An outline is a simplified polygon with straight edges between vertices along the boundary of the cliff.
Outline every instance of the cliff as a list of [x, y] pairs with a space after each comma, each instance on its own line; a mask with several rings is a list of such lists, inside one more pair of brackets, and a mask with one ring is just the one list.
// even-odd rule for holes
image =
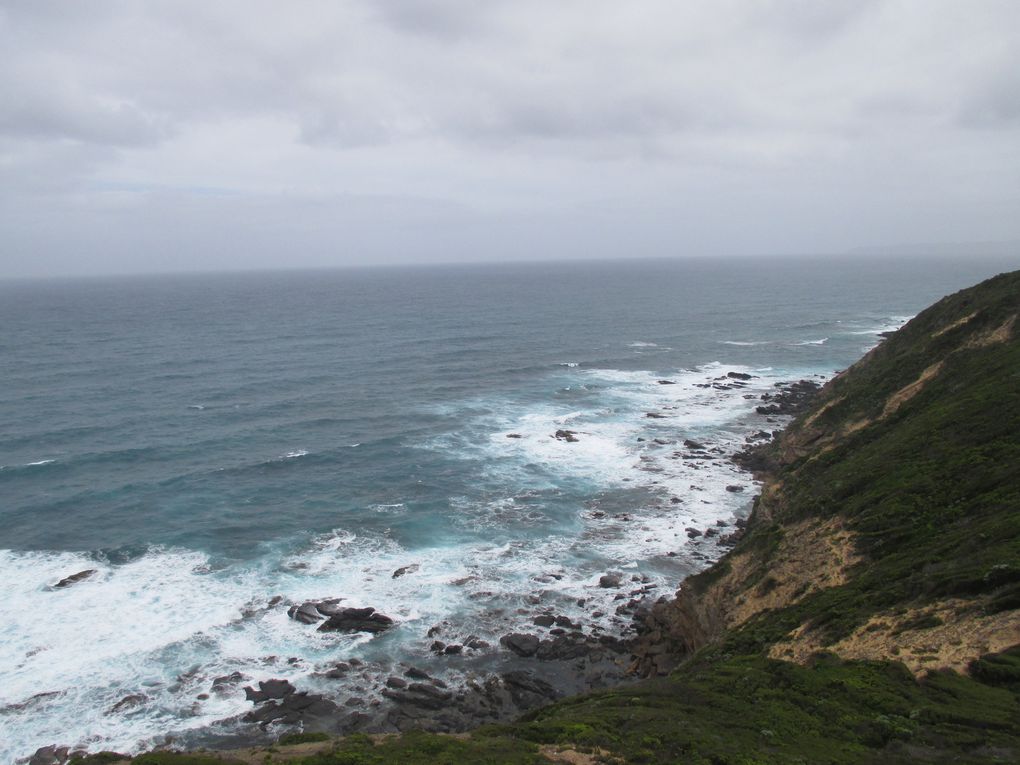
[[221, 762], [224, 756], [252, 762], [359, 763], [592, 763], [596, 762], [687, 763], [1020, 762], [1020, 327], [1020, 272], [999, 276], [937, 302], [824, 387], [810, 406], [775, 442], [741, 456], [765, 481], [746, 530], [734, 549], [710, 569], [684, 582], [674, 599], [654, 607], [635, 646], [634, 669], [643, 681], [547, 706], [508, 726], [488, 727], [462, 737], [411, 734], [381, 739], [362, 736], [295, 747], [185, 759], [165, 754], [136, 758], [135, 763]]

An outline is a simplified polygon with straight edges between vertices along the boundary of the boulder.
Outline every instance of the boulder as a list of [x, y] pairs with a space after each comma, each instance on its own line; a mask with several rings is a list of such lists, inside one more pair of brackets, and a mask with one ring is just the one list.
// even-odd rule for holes
[[622, 577], [618, 574], [612, 573], [608, 573], [601, 576], [599, 580], [599, 586], [603, 588], [612, 588], [619, 587], [622, 581]]
[[727, 492], [734, 493], [740, 493], [744, 491], [744, 487], [740, 485], [728, 485], [725, 487]]
[[359, 632], [365, 632], [376, 634], [383, 632], [393, 626], [395, 622], [392, 618], [376, 611], [371, 607], [364, 608], [341, 608], [318, 627], [318, 631]]
[[393, 573], [391, 578], [398, 578], [408, 574], [417, 572], [419, 569], [419, 564], [412, 564], [398, 568]]
[[503, 636], [500, 640], [500, 644], [519, 656], [526, 658], [535, 655], [538, 649], [540, 641], [538, 637], [530, 634], [515, 633], [511, 633]]
[[304, 624], [312, 624], [321, 621], [324, 617], [319, 613], [318, 604], [311, 602], [306, 602], [300, 605], [290, 607], [287, 612], [289, 617]]
[[579, 441], [579, 440], [576, 436], [576, 431], [561, 429], [556, 431], [554, 437], [558, 440], [562, 440], [571, 443]]

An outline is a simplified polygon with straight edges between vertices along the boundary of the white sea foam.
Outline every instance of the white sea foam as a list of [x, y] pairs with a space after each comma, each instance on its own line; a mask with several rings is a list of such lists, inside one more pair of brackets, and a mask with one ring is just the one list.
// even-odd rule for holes
[[52, 459], [45, 459], [43, 460], [35, 461], [26, 463], [25, 467], [40, 466], [50, 464], [56, 461]]
[[636, 341], [628, 344], [628, 347], [637, 348], [658, 347], [658, 344], [653, 342]]
[[769, 344], [769, 341], [735, 341], [725, 340], [720, 342], [727, 345], [747, 347], [765, 345]]
[[812, 346], [823, 345], [828, 342], [829, 338], [825, 337], [820, 339], [814, 340], [808, 340], [796, 343], [796, 345], [801, 346]]
[[306, 450], [302, 449], [298, 449], [286, 453], [282, 455], [281, 459], [290, 459], [302, 457], [307, 455], [310, 453]]

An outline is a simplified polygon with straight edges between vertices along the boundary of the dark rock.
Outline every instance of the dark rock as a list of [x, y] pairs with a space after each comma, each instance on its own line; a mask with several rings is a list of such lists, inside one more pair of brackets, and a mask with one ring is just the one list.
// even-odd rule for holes
[[682, 442], [684, 446], [690, 449], [697, 450], [702, 450], [706, 449], [706, 446], [697, 441], [686, 439]]
[[113, 714], [122, 712], [139, 706], [149, 699], [145, 694], [132, 694], [124, 697], [111, 707], [106, 714]]
[[54, 585], [52, 585], [53, 589], [58, 589], [65, 588], [72, 585], [87, 579], [97, 573], [97, 569], [89, 569], [81, 571], [62, 579]]
[[445, 647], [443, 653], [447, 655], [456, 655], [462, 653], [463, 649], [463, 645], [457, 644], [450, 644]]
[[539, 638], [534, 635], [518, 633], [513, 633], [502, 636], [499, 643], [519, 656], [527, 658], [532, 656], [537, 652], [539, 645]]
[[390, 676], [386, 682], [386, 686], [393, 689], [403, 689], [407, 687], [408, 683], [401, 678], [394, 676]]
[[256, 704], [263, 702], [268, 700], [268, 696], [261, 691], [255, 689], [250, 686], [246, 686], [244, 689], [246, 700], [251, 701]]
[[51, 745], [37, 749], [26, 765], [63, 765], [68, 759], [70, 749], [66, 746]]
[[365, 632], [376, 634], [383, 632], [394, 625], [394, 620], [390, 617], [375, 611], [371, 606], [366, 608], [345, 608], [341, 609], [318, 627], [318, 631]]
[[410, 564], [410, 565], [401, 567], [394, 571], [391, 578], [398, 578], [407, 574], [414, 573], [419, 570], [419, 564]]
[[441, 653], [447, 648], [446, 643], [437, 640], [433, 642], [430, 646], [430, 651], [437, 653]]
[[576, 436], [576, 431], [561, 429], [557, 430], [554, 437], [558, 440], [562, 440], [568, 442], [576, 442], [580, 440]]
[[295, 692], [295, 688], [288, 680], [272, 679], [271, 680], [259, 682], [259, 688], [262, 693], [268, 699], [281, 699]]
[[431, 679], [430, 675], [422, 669], [412, 666], [407, 669], [404, 674], [412, 679], [427, 680]]
[[668, 417], [660, 413], [649, 412], [644, 415], [648, 418], [657, 419], [664, 419]]
[[614, 588], [620, 586], [622, 579], [621, 575], [613, 573], [608, 573], [601, 576], [599, 580], [599, 586], [603, 588]]
[[566, 660], [584, 657], [592, 649], [583, 638], [578, 639], [569, 635], [561, 635], [552, 639], [540, 641], [535, 656], [541, 660]]
[[287, 612], [289, 617], [304, 624], [312, 624], [320, 621], [324, 618], [319, 612], [317, 604], [312, 602], [306, 602], [298, 606], [291, 606]]
[[319, 613], [326, 617], [332, 616], [340, 612], [343, 607], [339, 605], [344, 599], [342, 598], [332, 598], [315, 603], [316, 608]]
[[744, 487], [740, 485], [728, 485], [725, 487], [727, 492], [734, 493], [740, 493], [744, 491]]
[[216, 691], [220, 691], [224, 689], [238, 684], [248, 679], [248, 677], [240, 672], [236, 671], [231, 674], [217, 677], [212, 680], [211, 690]]
[[521, 434], [515, 433], [511, 433], [506, 435], [507, 438], [515, 439], [519, 439], [523, 437]]
[[662, 379], [664, 380], [657, 380], [658, 384], [663, 385], [675, 385], [676, 383], [675, 381]]
[[690, 527], [686, 527], [685, 531], [688, 537], [692, 539], [702, 536], [702, 532], [700, 530]]
[[537, 626], [548, 627], [552, 626], [555, 622], [555, 618], [551, 615], [545, 614], [537, 616], [533, 619], [533, 623]]
[[531, 673], [522, 671], [513, 671], [500, 674], [500, 678], [504, 685], [508, 689], [515, 704], [521, 707], [527, 708], [557, 698], [560, 694], [552, 685]]
[[739, 380], [748, 380], [752, 379], [753, 375], [745, 373], [735, 372], [728, 372], [726, 376], [729, 378]]

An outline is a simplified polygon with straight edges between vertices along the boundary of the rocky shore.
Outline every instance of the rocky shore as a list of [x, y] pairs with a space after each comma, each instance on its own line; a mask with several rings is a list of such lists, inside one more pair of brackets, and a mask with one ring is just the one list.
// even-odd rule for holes
[[[518, 610], [518, 630], [503, 634], [495, 645], [446, 622], [430, 626], [425, 637], [436, 666], [351, 659], [320, 668], [313, 674], [315, 687], [299, 688], [283, 678], [255, 681], [239, 672], [215, 678], [197, 695], [198, 701], [213, 695], [242, 694], [253, 705], [248, 713], [221, 721], [203, 743], [226, 747], [264, 744], [291, 730], [339, 735], [355, 733], [397, 733], [416, 729], [449, 734], [486, 724], [507, 722], [560, 698], [616, 685], [644, 676], [668, 672], [677, 661], [658, 621], [656, 607], [670, 601], [645, 574], [609, 570], [598, 579], [599, 589], [613, 593], [611, 615], [580, 600], [575, 605], [590, 608], [591, 621], [571, 617], [543, 604], [539, 592], [532, 595], [533, 608]], [[712, 460], [730, 459], [744, 469], [755, 469], [760, 447], [772, 441], [787, 418], [803, 410], [820, 387], [813, 379], [776, 384], [775, 389], [762, 394], [756, 412], [763, 426], [747, 434], [743, 451], [729, 454], [710, 444], [684, 438], [678, 458], [693, 466]], [[398, 624], [395, 618], [372, 607], [349, 608], [340, 597], [289, 603], [278, 597], [269, 600], [265, 608], [284, 608], [291, 619], [316, 631], [382, 635]], [[685, 528], [686, 544], [705, 566], [738, 542], [745, 522], [736, 519], [703, 528]], [[76, 753], [70, 748], [56, 745], [42, 748], [24, 762], [34, 765], [62, 765]], [[737, 390], [748, 385], [750, 374], [731, 372], [702, 385]], [[51, 586], [69, 588], [95, 573], [84, 571], [70, 575]], [[563, 429], [551, 436], [567, 443], [577, 443], [585, 434]], [[126, 713], [139, 702], [128, 695], [111, 710], [111, 714]], [[393, 570], [394, 579], [415, 574], [417, 563]], [[167, 739], [166, 748], [188, 747], [190, 739]], [[726, 485], [727, 492], [742, 493], [744, 485]], [[648, 412], [648, 417], [667, 418], [662, 412]], [[660, 385], [676, 384], [662, 379]]]

